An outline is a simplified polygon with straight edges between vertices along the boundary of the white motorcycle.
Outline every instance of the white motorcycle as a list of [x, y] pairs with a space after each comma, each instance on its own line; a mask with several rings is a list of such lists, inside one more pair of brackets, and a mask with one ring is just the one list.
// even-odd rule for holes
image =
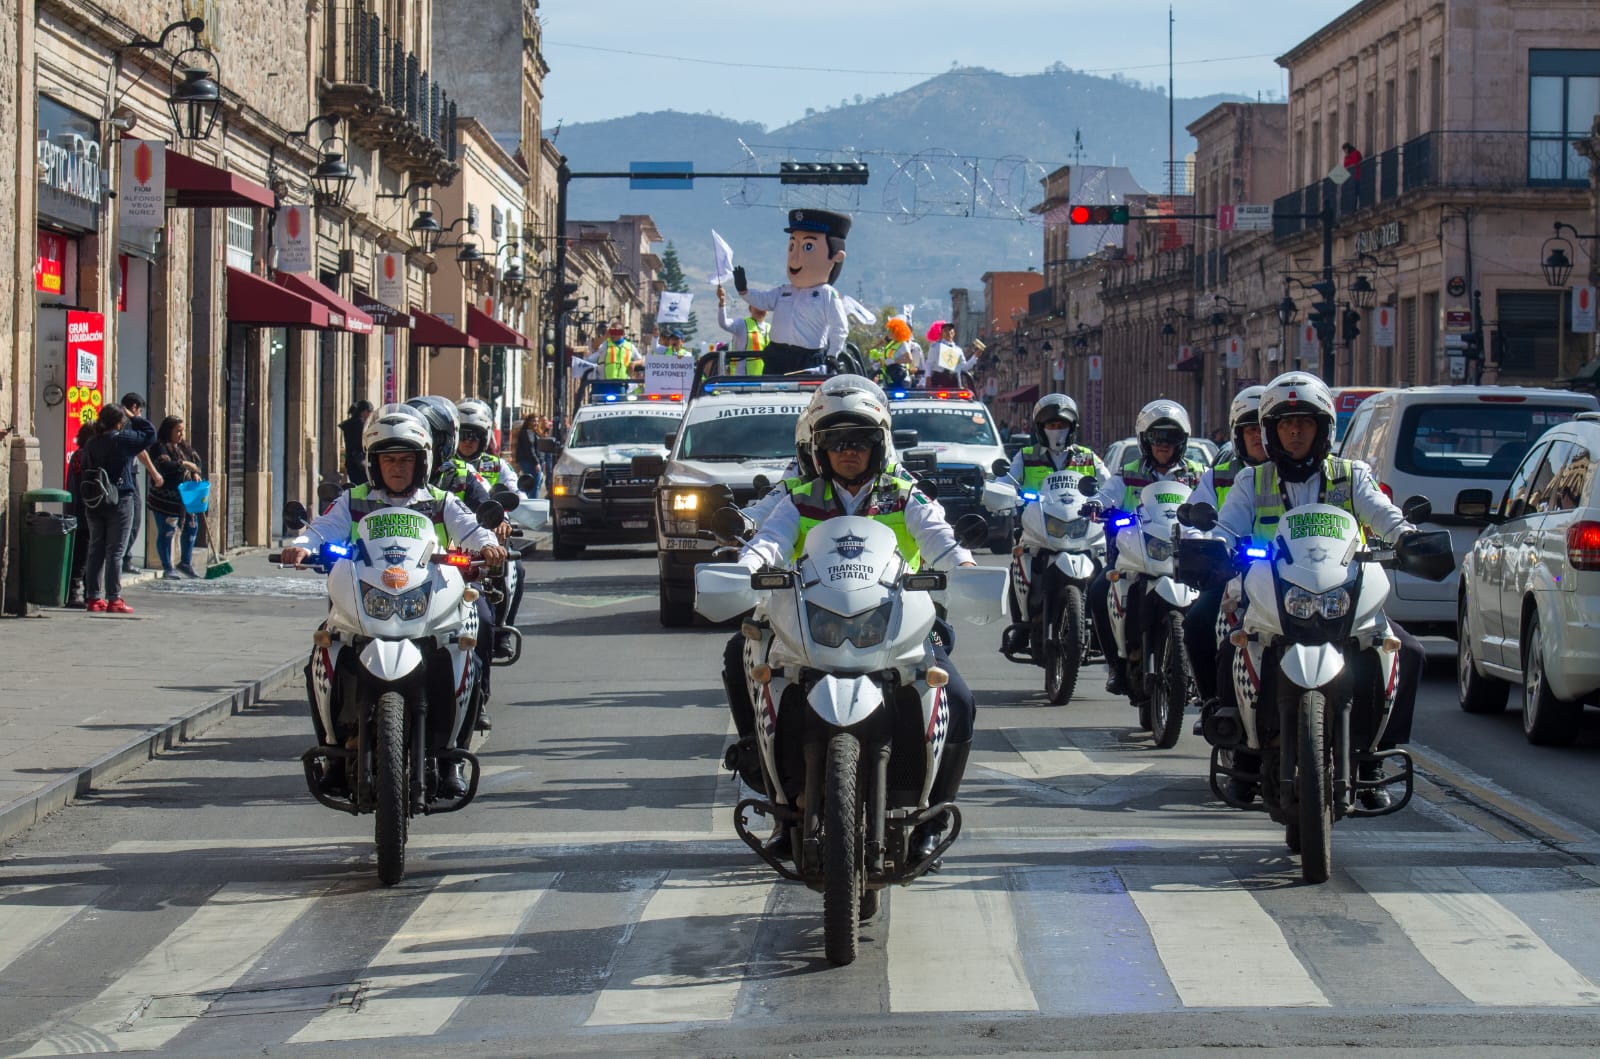
[[[735, 810], [735, 828], [744, 842], [780, 874], [823, 892], [825, 955], [837, 965], [856, 958], [860, 922], [876, 914], [883, 887], [907, 884], [932, 868], [960, 833], [961, 817], [955, 802], [928, 803], [949, 727], [948, 672], [937, 665], [929, 643], [939, 599], [957, 619], [984, 626], [1003, 614], [1007, 570], [969, 567], [943, 572], [911, 572], [897, 550], [895, 533], [881, 523], [861, 516], [826, 520], [810, 531], [794, 570], [751, 573], [738, 564], [704, 564], [696, 570], [696, 609], [711, 621], [724, 621], [756, 608], [742, 625], [767, 797], [742, 800]], [[772, 818], [789, 831], [793, 868], [766, 849], [745, 821], [747, 811]], [[942, 819], [950, 826], [931, 856], [911, 864], [907, 851], [915, 827]], [[748, 532], [742, 515], [719, 511], [718, 535], [731, 540]], [[966, 516], [956, 528], [962, 541], [986, 540], [982, 517]]]
[[[356, 539], [350, 545], [326, 542], [314, 561], [297, 567], [326, 573], [330, 612], [314, 634], [306, 681], [322, 727], [335, 744], [314, 746], [302, 755], [304, 773], [313, 797], [328, 807], [353, 814], [374, 813], [379, 879], [388, 886], [403, 878], [409, 818], [456, 811], [473, 801], [481, 772], [475, 755], [457, 745], [462, 734], [471, 732], [481, 705], [480, 664], [475, 649], [479, 628], [476, 581], [486, 565], [469, 554], [440, 547], [431, 519], [413, 510], [392, 506], [369, 514], [356, 523]], [[466, 793], [452, 798], [439, 791], [441, 770], [458, 764], [465, 768]], [[349, 796], [324, 789], [324, 781], [337, 760], [343, 764]], [[491, 529], [505, 518], [500, 504], [489, 501], [477, 512], [480, 523]]]
[[[1206, 719], [1205, 736], [1213, 745], [1211, 773], [1214, 790], [1222, 774], [1260, 784], [1266, 809], [1285, 829], [1287, 847], [1301, 855], [1302, 878], [1315, 884], [1328, 880], [1331, 868], [1331, 826], [1342, 817], [1386, 815], [1404, 808], [1413, 794], [1413, 764], [1404, 749], [1377, 750], [1394, 705], [1400, 641], [1393, 636], [1383, 611], [1390, 589], [1386, 566], [1437, 582], [1455, 567], [1448, 531], [1420, 533], [1395, 548], [1368, 547], [1356, 518], [1341, 508], [1314, 503], [1287, 510], [1269, 547], [1245, 541], [1231, 554], [1224, 540], [1184, 540], [1183, 566], [1221, 571], [1224, 577], [1242, 566], [1243, 575], [1231, 581], [1221, 609], [1234, 647], [1233, 683], [1240, 709], [1224, 708]], [[1361, 789], [1402, 783], [1405, 793], [1384, 809], [1365, 809], [1356, 798]], [[1242, 747], [1260, 754], [1259, 775], [1227, 767], [1220, 756]], [[1373, 761], [1393, 762], [1399, 769], [1380, 780], [1358, 780], [1354, 765]], [[1204, 503], [1185, 513], [1193, 527], [1208, 531], [1215, 528], [1216, 510]], [[1414, 498], [1405, 508], [1408, 521], [1423, 521], [1430, 513], [1426, 499]], [[1357, 702], [1366, 707], [1352, 723]]]
[[1179, 738], [1191, 683], [1183, 636], [1183, 616], [1198, 596], [1198, 591], [1176, 579], [1173, 552], [1181, 534], [1176, 510], [1188, 500], [1191, 488], [1179, 482], [1161, 481], [1144, 486], [1135, 511], [1111, 513], [1110, 530], [1115, 534], [1116, 556], [1114, 568], [1106, 574], [1110, 585], [1108, 604], [1117, 648], [1125, 664], [1132, 703], [1138, 708], [1140, 727], [1150, 730], [1158, 747], [1171, 748]]
[[[998, 514], [1011, 514], [1020, 507], [1021, 551], [1012, 561], [1013, 624], [1002, 633], [1001, 653], [1010, 661], [1039, 665], [1045, 669], [1045, 689], [1051, 704], [1062, 705], [1071, 700], [1081, 666], [1088, 661], [1093, 628], [1085, 603], [1089, 585], [1105, 564], [1106, 548], [1104, 524], [1078, 514], [1084, 502], [1095, 497], [1100, 484], [1092, 477], [1062, 471], [1047, 478], [1034, 490], [1019, 491], [1009, 482], [986, 482], [983, 501], [987, 509]], [[1037, 564], [1041, 576], [1033, 576]]]

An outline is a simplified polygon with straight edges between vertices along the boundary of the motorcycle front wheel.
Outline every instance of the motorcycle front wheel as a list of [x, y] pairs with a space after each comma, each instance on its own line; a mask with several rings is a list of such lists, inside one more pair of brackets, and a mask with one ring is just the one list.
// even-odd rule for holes
[[[1331, 831], [1333, 819], [1332, 764], [1327, 735], [1327, 702], [1322, 692], [1308, 690], [1301, 693], [1298, 712], [1296, 779], [1299, 825], [1293, 838], [1298, 839], [1302, 876], [1307, 883], [1322, 883], [1328, 880], [1331, 869]], [[1286, 841], [1292, 837], [1286, 831]]]
[[1171, 749], [1176, 743], [1181, 733], [1188, 688], [1188, 669], [1183, 640], [1182, 612], [1172, 611], [1165, 616], [1158, 641], [1153, 646], [1157, 653], [1154, 685], [1151, 690], [1149, 727], [1158, 747]]
[[863, 886], [863, 821], [859, 786], [860, 768], [860, 744], [855, 736], [836, 732], [828, 742], [823, 813], [824, 871], [823, 901], [825, 954], [830, 963], [841, 966], [851, 963], [857, 958]]
[[373, 758], [373, 780], [375, 796], [375, 834], [379, 879], [385, 885], [394, 885], [404, 877], [408, 821], [407, 804], [407, 757], [405, 745], [405, 701], [398, 692], [387, 692], [380, 697], [374, 709]]
[[1080, 666], [1086, 650], [1083, 640], [1083, 601], [1080, 589], [1075, 585], [1066, 585], [1060, 593], [1061, 605], [1044, 644], [1047, 694], [1052, 705], [1063, 705], [1070, 701], [1074, 692]]

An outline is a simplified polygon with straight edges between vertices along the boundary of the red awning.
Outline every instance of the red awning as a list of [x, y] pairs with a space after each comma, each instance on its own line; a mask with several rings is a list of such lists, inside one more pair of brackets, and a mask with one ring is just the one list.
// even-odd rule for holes
[[354, 334], [365, 335], [371, 334], [374, 328], [372, 318], [336, 292], [317, 281], [294, 273], [278, 272], [275, 277], [276, 282], [287, 289], [326, 306], [330, 311], [330, 320], [335, 328], [340, 328]]
[[529, 340], [523, 335], [473, 306], [469, 305], [467, 309], [468, 333], [482, 342], [494, 345], [514, 346], [525, 349], [532, 348]]
[[230, 323], [277, 327], [296, 327], [326, 330], [331, 327], [330, 312], [326, 306], [251, 273], [228, 267], [226, 298], [227, 315]]
[[413, 307], [411, 311], [414, 321], [411, 344], [421, 346], [479, 348], [479, 340], [454, 328], [438, 316], [417, 310]]
[[408, 314], [375, 299], [366, 291], [356, 286], [353, 290], [353, 300], [359, 309], [372, 319], [374, 326], [378, 328], [410, 329], [413, 325], [412, 317]]
[[1189, 356], [1178, 360], [1168, 366], [1172, 370], [1190, 372], [1197, 372], [1202, 370], [1204, 361], [1203, 351], [1193, 350]]
[[274, 207], [277, 201], [270, 190], [238, 175], [181, 154], [167, 148], [165, 156], [168, 205], [181, 208]]
[[1021, 403], [1037, 401], [1039, 396], [1039, 384], [1029, 384], [1000, 395], [998, 399], [1003, 402], [1010, 403]]

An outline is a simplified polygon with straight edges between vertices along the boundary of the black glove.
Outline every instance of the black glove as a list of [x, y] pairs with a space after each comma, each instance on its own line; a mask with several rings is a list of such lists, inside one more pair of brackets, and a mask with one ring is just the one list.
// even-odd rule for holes
[[1080, 507], [1078, 513], [1080, 517], [1087, 517], [1093, 519], [1099, 518], [1104, 509], [1102, 504], [1097, 500], [1090, 500], [1083, 503]]
[[747, 282], [745, 272], [742, 266], [735, 266], [733, 270], [733, 280], [736, 291], [741, 295], [747, 294]]

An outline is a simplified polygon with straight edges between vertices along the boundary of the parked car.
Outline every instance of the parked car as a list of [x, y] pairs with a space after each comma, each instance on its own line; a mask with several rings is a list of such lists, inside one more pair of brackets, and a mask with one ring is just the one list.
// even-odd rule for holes
[[[1511, 684], [1520, 685], [1523, 728], [1530, 743], [1565, 746], [1577, 737], [1584, 703], [1600, 704], [1600, 552], [1600, 493], [1594, 471], [1600, 460], [1600, 413], [1584, 412], [1544, 433], [1527, 453], [1489, 516], [1490, 524], [1476, 540], [1462, 565], [1457, 609], [1459, 624], [1457, 655], [1458, 694], [1461, 708], [1470, 713], [1497, 713], [1505, 707]], [[1462, 496], [1461, 506], [1490, 502], [1485, 490], [1482, 496]]]
[[[1136, 437], [1129, 437], [1113, 443], [1106, 449], [1105, 462], [1108, 469], [1115, 473], [1119, 472], [1124, 462], [1134, 458], [1138, 451]], [[1217, 451], [1215, 444], [1206, 439], [1191, 438], [1186, 449], [1186, 456], [1204, 466], [1210, 466], [1214, 461]]]
[[[1600, 409], [1593, 396], [1566, 390], [1495, 386], [1434, 386], [1385, 391], [1366, 398], [1354, 414], [1339, 450], [1342, 456], [1367, 462], [1382, 490], [1398, 504], [1418, 495], [1430, 500], [1434, 514], [1421, 528], [1450, 530], [1458, 568], [1486, 520], [1487, 503], [1460, 505], [1463, 494], [1498, 496], [1536, 440], [1549, 428], [1569, 421], [1577, 412]], [[1437, 583], [1397, 572], [1392, 573], [1394, 589], [1386, 613], [1416, 634], [1454, 636], [1459, 579], [1457, 572]]]

